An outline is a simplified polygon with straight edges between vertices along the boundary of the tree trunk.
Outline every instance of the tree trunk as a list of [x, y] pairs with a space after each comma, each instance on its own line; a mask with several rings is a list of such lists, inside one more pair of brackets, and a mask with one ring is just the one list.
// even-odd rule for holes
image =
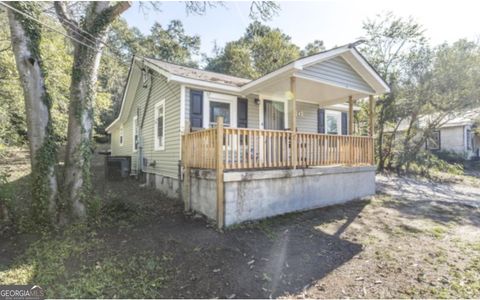
[[87, 209], [93, 200], [93, 196], [91, 187], [90, 164], [92, 152], [93, 107], [96, 91], [97, 72], [100, 61], [102, 48], [98, 46], [97, 50], [93, 50], [83, 45], [76, 45], [74, 55], [74, 63], [72, 71], [72, 75], [70, 95], [69, 118], [65, 166], [65, 194], [70, 201], [72, 210], [73, 216], [77, 218], [84, 218], [87, 213]]
[[73, 41], [74, 47], [74, 60], [70, 92], [69, 118], [64, 179], [65, 177], [64, 193], [70, 203], [73, 218], [82, 219], [94, 213], [99, 206], [92, 192], [92, 188], [90, 168], [93, 149], [92, 145], [93, 115], [93, 107], [96, 94], [96, 84], [99, 66], [107, 31], [111, 23], [125, 10], [131, 5], [127, 2], [118, 2], [111, 6], [109, 2], [92, 2], [88, 5], [81, 25], [76, 23], [64, 2], [55, 2], [55, 9], [68, 33], [78, 41]]
[[[32, 174], [32, 207], [33, 219], [39, 224], [51, 224], [55, 221], [56, 211], [56, 202], [58, 194], [57, 181], [55, 169], [56, 159], [56, 147], [53, 135], [53, 127], [50, 112], [52, 101], [45, 85], [45, 72], [43, 68], [40, 52], [41, 28], [39, 24], [9, 9], [8, 16], [13, 50], [24, 94]], [[12, 2], [10, 5], [33, 16], [38, 17], [40, 12], [38, 5], [33, 2]]]

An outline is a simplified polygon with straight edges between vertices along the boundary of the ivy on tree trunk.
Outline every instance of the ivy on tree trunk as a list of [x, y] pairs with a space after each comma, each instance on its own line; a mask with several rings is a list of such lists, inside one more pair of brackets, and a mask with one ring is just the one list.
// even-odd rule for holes
[[108, 2], [92, 2], [87, 6], [85, 14], [80, 23], [75, 22], [65, 3], [58, 1], [54, 3], [57, 14], [67, 32], [78, 41], [73, 41], [74, 49], [74, 58], [70, 94], [69, 117], [65, 166], [65, 187], [64, 192], [74, 218], [82, 219], [95, 214], [98, 207], [98, 203], [92, 192], [92, 188], [90, 168], [93, 148], [92, 141], [92, 133], [94, 120], [93, 111], [93, 106], [96, 93], [96, 84], [101, 55], [109, 27], [114, 20], [124, 11], [130, 7], [130, 2], [117, 2], [112, 5]]
[[[45, 78], [47, 73], [43, 66], [40, 51], [40, 44], [42, 37], [41, 26], [36, 22], [16, 12], [9, 10], [8, 15], [12, 44], [24, 94], [25, 105], [27, 117], [28, 138], [30, 151], [32, 174], [32, 218], [37, 225], [53, 225], [56, 218], [56, 204], [58, 193], [58, 187], [55, 169], [56, 161], [56, 146], [53, 133], [53, 126], [50, 112], [52, 104], [52, 100], [45, 85]], [[40, 6], [34, 2], [11, 2], [11, 6], [36, 18], [40, 16]]]

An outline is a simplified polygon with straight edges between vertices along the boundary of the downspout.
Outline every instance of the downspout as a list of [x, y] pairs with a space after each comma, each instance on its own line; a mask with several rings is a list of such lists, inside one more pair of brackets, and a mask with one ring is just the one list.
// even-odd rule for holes
[[[141, 172], [145, 174], [143, 159], [144, 140], [143, 135], [143, 128], [147, 110], [150, 101], [153, 84], [152, 70], [148, 69], [148, 73], [150, 78], [149, 83], [150, 83], [146, 101], [139, 129], [139, 158], [141, 166]], [[144, 66], [141, 71], [143, 72], [147, 72], [147, 71]]]

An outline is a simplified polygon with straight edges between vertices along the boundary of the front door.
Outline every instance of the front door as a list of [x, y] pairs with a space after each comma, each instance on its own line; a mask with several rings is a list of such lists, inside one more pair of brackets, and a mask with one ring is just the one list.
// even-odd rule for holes
[[284, 119], [284, 103], [275, 101], [268, 100], [264, 100], [264, 129], [277, 130], [284, 130], [285, 126]]

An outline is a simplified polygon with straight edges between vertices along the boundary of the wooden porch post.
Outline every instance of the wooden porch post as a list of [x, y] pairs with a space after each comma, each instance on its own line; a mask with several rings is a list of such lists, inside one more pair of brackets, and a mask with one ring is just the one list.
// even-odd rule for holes
[[297, 122], [296, 101], [296, 79], [295, 77], [291, 77], [290, 84], [290, 90], [292, 97], [292, 165], [293, 169], [296, 169], [297, 163], [297, 155], [298, 157], [297, 149]]
[[371, 150], [370, 161], [372, 165], [375, 164], [375, 155], [374, 136], [374, 127], [375, 109], [375, 105], [374, 96], [370, 94], [369, 99], [369, 137], [371, 137]]
[[217, 136], [215, 148], [216, 168], [216, 186], [217, 222], [218, 228], [223, 228], [224, 224], [224, 176], [223, 153], [223, 142], [224, 128], [223, 130], [224, 121], [223, 117], [218, 116], [217, 119], [217, 126], [216, 130]]
[[348, 133], [349, 135], [353, 135], [354, 133], [353, 124], [354, 119], [353, 112], [353, 96], [349, 96], [349, 113], [348, 117], [349, 121], [348, 126]]
[[374, 122], [375, 106], [374, 97], [375, 96], [371, 95], [369, 97], [369, 136], [372, 137], [374, 136]]
[[181, 159], [184, 169], [183, 179], [182, 186], [182, 196], [184, 203], [184, 210], [186, 211], [190, 211], [191, 207], [190, 203], [191, 197], [190, 199], [191, 187], [191, 171], [189, 163], [186, 160], [186, 152], [185, 137], [186, 136], [182, 135], [182, 161]]

